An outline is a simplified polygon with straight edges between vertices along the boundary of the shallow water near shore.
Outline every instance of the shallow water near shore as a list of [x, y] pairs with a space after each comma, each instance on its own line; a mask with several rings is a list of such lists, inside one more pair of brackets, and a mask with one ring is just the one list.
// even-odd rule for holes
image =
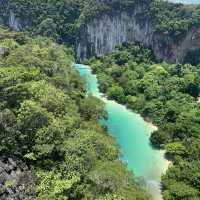
[[147, 185], [147, 187], [150, 192], [155, 200], [161, 200], [162, 198], [160, 188], [160, 184], [161, 174], [165, 172], [168, 167], [168, 163], [164, 156], [164, 151], [157, 150], [153, 149], [149, 142], [149, 138], [152, 131], [154, 131], [155, 127], [148, 123], [139, 115], [127, 109], [126, 107], [106, 98], [99, 92], [98, 87], [98, 83], [96, 75], [92, 74], [90, 67], [76, 63], [75, 67], [76, 69], [86, 82], [87, 86], [87, 93], [97, 97], [103, 100], [106, 104], [106, 110], [108, 113], [108, 119], [100, 122], [104, 125], [106, 125], [110, 134], [115, 138], [121, 149], [121, 159], [126, 163], [129, 170], [132, 170], [137, 177], [143, 177]]

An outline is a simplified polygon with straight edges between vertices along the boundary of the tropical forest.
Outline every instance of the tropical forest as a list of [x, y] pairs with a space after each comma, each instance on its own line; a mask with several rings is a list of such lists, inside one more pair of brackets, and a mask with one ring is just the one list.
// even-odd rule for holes
[[200, 200], [200, 1], [148, 0], [13, 0], [0, 0], [0, 200]]

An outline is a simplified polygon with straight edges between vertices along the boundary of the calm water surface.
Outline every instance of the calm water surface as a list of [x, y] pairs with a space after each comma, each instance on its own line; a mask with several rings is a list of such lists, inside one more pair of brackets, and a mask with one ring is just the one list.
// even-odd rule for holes
[[84, 65], [76, 64], [75, 67], [82, 77], [86, 80], [87, 86], [87, 93], [102, 99], [106, 104], [106, 109], [108, 113], [108, 120], [101, 122], [105, 124], [108, 128], [108, 130], [112, 136], [114, 136], [121, 148], [121, 159], [126, 162], [129, 169], [132, 170], [137, 177], [142, 177], [145, 179], [148, 188], [155, 200], [159, 200], [162, 199], [160, 191], [160, 180], [161, 174], [165, 172], [168, 166], [166, 161], [164, 157], [164, 151], [154, 150], [149, 143], [149, 138], [153, 128], [138, 115], [133, 112], [129, 110], [124, 106], [119, 104], [114, 101], [108, 100], [102, 96], [98, 89], [98, 84], [97, 80], [96, 75], [92, 74], [90, 67]]

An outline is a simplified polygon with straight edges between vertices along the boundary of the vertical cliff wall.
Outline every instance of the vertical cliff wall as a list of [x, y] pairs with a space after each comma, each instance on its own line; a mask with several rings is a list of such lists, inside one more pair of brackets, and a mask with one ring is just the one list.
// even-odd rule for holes
[[[116, 7], [110, 5], [106, 10], [97, 12], [95, 6], [94, 6], [91, 16], [96, 13], [101, 13], [86, 22], [83, 19], [90, 16], [90, 14], [86, 8], [86, 13], [77, 11], [77, 15], [72, 23], [63, 23], [62, 20], [58, 22], [53, 13], [49, 10], [50, 16], [43, 13], [43, 18], [38, 17], [35, 21], [33, 19], [37, 18], [37, 13], [42, 12], [43, 5], [37, 7], [41, 8], [39, 9], [32, 10], [32, 7], [28, 6], [25, 14], [16, 10], [18, 8], [8, 6], [8, 0], [0, 0], [0, 24], [6, 24], [14, 30], [19, 31], [28, 29], [36, 33], [39, 26], [49, 18], [53, 20], [53, 27], [55, 24], [55, 34], [58, 34], [62, 41], [66, 41], [74, 46], [76, 34], [71, 28], [71, 27], [75, 28], [78, 23], [83, 23], [79, 30], [79, 35], [76, 41], [76, 50], [77, 60], [80, 61], [91, 56], [100, 56], [112, 52], [116, 46], [126, 43], [140, 42], [154, 51], [155, 57], [159, 60], [164, 60], [171, 63], [184, 62], [185, 57], [190, 57], [187, 55], [196, 55], [200, 57], [200, 29], [197, 25], [180, 36], [171, 36], [167, 34], [156, 32], [153, 25], [152, 20], [147, 14], [153, 15], [150, 11], [150, 4], [153, 0], [136, 0], [129, 6], [123, 7], [121, 4]], [[68, 20], [64, 13], [58, 11], [58, 15], [60, 19]], [[46, 24], [47, 27], [51, 30], [52, 24]], [[193, 54], [187, 53], [191, 51], [197, 51]], [[192, 15], [189, 10], [187, 14], [188, 16]], [[69, 16], [74, 17], [74, 12]], [[63, 10], [67, 12], [67, 8]], [[171, 10], [171, 7], [166, 8]], [[47, 33], [44, 30], [44, 35]], [[173, 20], [172, 23], [176, 23]]]
[[123, 44], [129, 42], [127, 43], [139, 42], [143, 44], [144, 46], [152, 48], [157, 59], [160, 60], [164, 60], [168, 62], [173, 63], [183, 62], [185, 57], [189, 51], [200, 49], [200, 28], [192, 28], [185, 35], [178, 39], [170, 36], [166, 34], [155, 32], [150, 19], [145, 15], [144, 8], [141, 6], [137, 6], [133, 9], [128, 11], [114, 11], [111, 13], [105, 13], [98, 17], [92, 19], [80, 29], [80, 35], [76, 42], [76, 46], [77, 60], [81, 61], [82, 60], [91, 56], [101, 56], [105, 54], [109, 53], [114, 50], [115, 47]]

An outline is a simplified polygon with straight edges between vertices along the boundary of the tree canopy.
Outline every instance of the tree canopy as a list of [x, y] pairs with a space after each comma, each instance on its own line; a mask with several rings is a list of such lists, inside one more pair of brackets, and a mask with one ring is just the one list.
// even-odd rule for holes
[[[37, 200], [48, 200], [52, 199], [56, 200], [83, 199], [99, 199], [114, 198], [125, 199], [127, 195], [136, 199], [151, 199], [144, 189], [140, 188], [133, 175], [119, 159], [119, 150], [113, 138], [107, 133], [105, 129], [98, 124], [98, 120], [107, 117], [104, 108], [104, 103], [95, 97], [87, 96], [85, 92], [84, 83], [72, 66], [74, 62], [73, 54], [72, 50], [56, 43], [49, 39], [40, 37], [34, 38], [30, 38], [20, 33], [10, 33], [5, 30], [1, 33], [4, 37], [0, 41], [0, 47], [7, 48], [6, 54], [2, 55], [0, 62], [0, 155], [10, 155], [15, 156], [26, 163], [30, 168], [36, 177], [36, 188], [31, 188], [36, 191]], [[117, 178], [115, 173], [118, 173]]]

